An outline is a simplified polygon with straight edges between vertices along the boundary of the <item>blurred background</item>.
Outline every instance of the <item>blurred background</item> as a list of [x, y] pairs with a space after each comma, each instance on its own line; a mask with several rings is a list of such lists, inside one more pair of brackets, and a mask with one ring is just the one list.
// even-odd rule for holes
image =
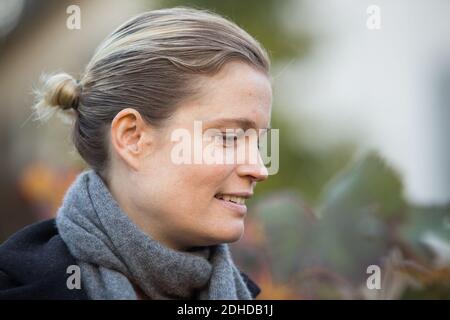
[[[209, 9], [231, 18], [267, 47], [273, 63], [274, 98], [272, 127], [280, 130], [280, 171], [258, 186], [250, 205], [244, 238], [231, 246], [236, 263], [262, 287], [261, 299], [450, 299], [450, 34], [450, 1], [326, 0], [237, 0], [219, 1], [207, 0], [67, 1], [45, 0], [0, 0], [0, 142], [1, 146], [0, 169], [0, 243], [27, 224], [54, 216], [66, 190], [78, 173], [86, 168], [70, 141], [70, 127], [57, 117], [44, 124], [31, 120], [32, 90], [43, 72], [66, 71], [78, 77], [101, 40], [120, 24], [133, 15], [146, 10], [183, 5]], [[82, 28], [71, 30], [66, 26], [69, 5], [79, 5]], [[370, 265], [380, 266], [380, 289], [370, 289]]]

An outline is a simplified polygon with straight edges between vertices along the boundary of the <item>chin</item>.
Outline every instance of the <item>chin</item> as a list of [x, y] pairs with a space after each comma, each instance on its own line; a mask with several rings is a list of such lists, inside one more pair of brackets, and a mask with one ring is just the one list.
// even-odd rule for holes
[[208, 233], [207, 238], [208, 245], [213, 245], [223, 243], [232, 243], [240, 240], [244, 233], [244, 220], [240, 221], [236, 221], [231, 223], [224, 224], [220, 224], [219, 229], [216, 228]]

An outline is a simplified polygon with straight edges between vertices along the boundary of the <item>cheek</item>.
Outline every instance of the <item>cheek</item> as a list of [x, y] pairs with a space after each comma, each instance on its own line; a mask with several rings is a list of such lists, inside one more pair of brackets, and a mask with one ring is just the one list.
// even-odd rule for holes
[[[223, 188], [227, 179], [232, 171], [232, 168], [222, 165], [171, 165], [169, 170], [159, 173], [162, 184], [157, 190], [157, 205], [158, 211], [162, 213], [160, 218], [165, 221], [174, 228], [189, 229], [202, 229], [207, 230], [211, 227], [211, 223], [216, 224], [217, 216], [213, 214], [211, 210], [215, 208], [214, 195]], [[204, 225], [198, 223], [203, 220]]]
[[140, 181], [144, 180], [145, 192], [148, 200], [153, 199], [152, 202], [163, 211], [181, 214], [180, 209], [187, 214], [193, 214], [204, 211], [211, 203], [215, 194], [222, 190], [227, 180], [236, 168], [232, 165], [182, 164], [177, 164], [173, 162], [170, 156], [171, 152], [171, 148], [165, 148], [156, 154], [154, 154], [152, 158], [148, 158], [145, 164], [145, 168], [141, 174]]
[[179, 191], [190, 195], [198, 201], [209, 201], [223, 186], [233, 171], [233, 167], [225, 165], [208, 165], [205, 164], [201, 165], [180, 165], [176, 171], [178, 178], [176, 189], [182, 189]]

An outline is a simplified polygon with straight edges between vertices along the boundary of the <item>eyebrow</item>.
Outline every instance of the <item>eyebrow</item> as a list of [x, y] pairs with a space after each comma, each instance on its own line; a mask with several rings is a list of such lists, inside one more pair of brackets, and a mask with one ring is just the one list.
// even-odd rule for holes
[[[239, 117], [241, 118], [221, 118], [210, 120], [205, 120], [204, 123], [212, 127], [226, 127], [232, 125], [237, 126], [243, 129], [244, 129], [244, 131], [250, 128], [258, 129], [257, 125], [256, 125], [255, 121], [252, 120], [247, 118], [243, 118]], [[261, 128], [261, 129], [265, 130], [269, 130], [271, 129], [270, 125], [268, 128]]]

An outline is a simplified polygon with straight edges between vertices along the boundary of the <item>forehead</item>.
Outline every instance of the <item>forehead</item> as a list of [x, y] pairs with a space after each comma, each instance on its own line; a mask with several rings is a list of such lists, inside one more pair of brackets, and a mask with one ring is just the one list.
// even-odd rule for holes
[[[226, 123], [230, 123], [230, 119], [238, 118], [242, 120], [248, 119], [255, 123], [258, 128], [265, 128], [269, 126], [272, 101], [272, 91], [269, 78], [262, 72], [242, 62], [229, 62], [222, 68], [220, 72], [212, 76], [202, 77], [200, 81], [200, 92], [198, 96], [180, 109], [185, 118], [190, 118], [193, 120], [200, 120], [205, 122], [223, 119], [227, 119]], [[224, 120], [219, 122], [225, 124]]]

